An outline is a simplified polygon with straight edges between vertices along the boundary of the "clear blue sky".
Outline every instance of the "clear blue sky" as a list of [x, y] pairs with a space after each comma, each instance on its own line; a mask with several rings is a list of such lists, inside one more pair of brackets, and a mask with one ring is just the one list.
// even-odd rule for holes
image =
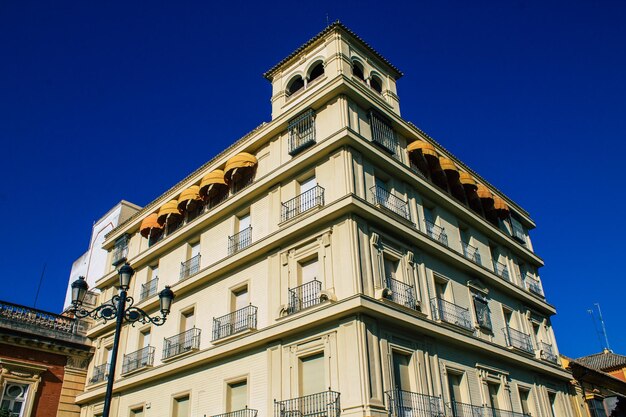
[[532, 233], [535, 249], [547, 262], [541, 273], [548, 298], [559, 310], [554, 322], [561, 351], [574, 357], [598, 351], [600, 347], [587, 308], [600, 301], [613, 349], [626, 354], [624, 309], [626, 278], [621, 261], [625, 256], [624, 163], [626, 121], [626, 3], [622, 1], [378, 2], [353, 1], [261, 2], [155, 1], [145, 2], [0, 1], [0, 122], [1, 160], [0, 217], [3, 223], [0, 268], [3, 274], [0, 299], [31, 305], [44, 263], [47, 268], [38, 306], [55, 312], [61, 308], [71, 263], [86, 250], [92, 223], [122, 198], [143, 206], [261, 122], [270, 120], [270, 86], [261, 74], [322, 29], [328, 14], [331, 21], [338, 18], [406, 73], [398, 85], [403, 117], [414, 122], [530, 212], [539, 227]]

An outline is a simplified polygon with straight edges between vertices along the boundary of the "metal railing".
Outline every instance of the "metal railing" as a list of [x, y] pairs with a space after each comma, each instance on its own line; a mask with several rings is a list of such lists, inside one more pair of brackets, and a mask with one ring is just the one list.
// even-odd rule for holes
[[369, 114], [369, 119], [371, 127], [372, 142], [395, 156], [398, 145], [398, 142], [394, 131], [390, 124], [377, 113], [371, 110]]
[[524, 244], [526, 243], [526, 236], [524, 232], [523, 228], [518, 225], [511, 223], [512, 235], [514, 238]]
[[250, 329], [256, 329], [257, 323], [257, 307], [255, 306], [249, 305], [226, 315], [213, 319], [213, 328], [212, 339], [213, 341]]
[[165, 359], [170, 358], [191, 350], [199, 349], [201, 329], [197, 328], [193, 328], [184, 332], [166, 339], [165, 337], [164, 342], [162, 358]]
[[415, 290], [413, 286], [393, 278], [387, 276], [386, 281], [387, 287], [392, 291], [388, 298], [395, 303], [403, 305], [410, 308], [416, 308], [417, 303], [416, 302]]
[[288, 152], [290, 155], [294, 155], [312, 145], [316, 143], [315, 128], [315, 114], [313, 110], [309, 109], [289, 122], [288, 126], [289, 138], [289, 148]]
[[0, 320], [12, 321], [22, 325], [26, 325], [46, 330], [64, 333], [75, 334], [79, 333], [82, 329], [78, 320], [68, 317], [8, 302], [0, 301]]
[[375, 185], [370, 188], [371, 203], [379, 207], [385, 208], [395, 214], [408, 220], [410, 220], [409, 206], [407, 202], [392, 194], [387, 190], [381, 186]]
[[544, 295], [540, 281], [534, 278], [530, 275], [527, 272], [524, 278], [524, 282], [527, 290], [528, 290], [538, 295], [542, 296]]
[[105, 363], [94, 367], [91, 379], [89, 381], [93, 384], [97, 383], [102, 382], [108, 377], [108, 370], [110, 365], [109, 363]]
[[328, 390], [324, 392], [309, 395], [292, 399], [280, 401], [274, 401], [274, 417], [339, 417], [341, 412], [340, 407], [340, 393]]
[[153, 365], [154, 359], [155, 347], [151, 346], [146, 346], [146, 347], [126, 355], [124, 355], [123, 359], [122, 370], [121, 374], [125, 374], [141, 368]]
[[259, 411], [254, 409], [250, 409], [246, 407], [245, 409], [238, 410], [220, 414], [211, 416], [212, 417], [257, 417], [258, 412]]
[[179, 280], [184, 280], [194, 275], [199, 272], [201, 255], [198, 254], [186, 261], [181, 263], [180, 275]]
[[316, 207], [324, 205], [324, 188], [318, 185], [300, 194], [294, 198], [282, 203], [281, 222], [286, 221]]
[[126, 260], [128, 253], [128, 242], [124, 242], [123, 244], [117, 245], [114, 248], [112, 260], [112, 265], [117, 265], [125, 260]]
[[457, 402], [453, 402], [448, 404], [451, 410], [453, 417], [530, 417], [530, 415], [528, 414], [484, 406], [478, 406]]
[[510, 277], [507, 265], [503, 263], [495, 261], [494, 260], [493, 265], [495, 274], [508, 281], [510, 280]]
[[524, 333], [517, 330], [511, 328], [507, 326], [502, 329], [506, 340], [507, 346], [513, 347], [530, 353], [534, 352], [531, 339], [530, 335]]
[[441, 397], [438, 397], [415, 393], [398, 389], [387, 391], [386, 394], [388, 401], [389, 414], [393, 417], [435, 417], [444, 416], [444, 405]]
[[537, 344], [538, 344], [538, 348], [540, 351], [540, 355], [541, 359], [554, 363], [557, 363], [558, 359], [555, 353], [554, 353], [552, 345], [544, 342], [539, 341]]
[[229, 236], [228, 254], [233, 255], [239, 251], [244, 249], [249, 246], [252, 242], [252, 226], [250, 226], [231, 236]]
[[424, 220], [426, 228], [426, 232], [427, 236], [433, 240], [437, 241], [446, 246], [448, 246], [448, 240], [447, 235], [444, 228], [435, 224], [431, 221], [427, 220]]
[[470, 314], [468, 309], [462, 307], [442, 299], [438, 298], [432, 298], [431, 303], [434, 319], [459, 326], [460, 327], [470, 330], [473, 328]]
[[232, 194], [236, 194], [248, 186], [251, 185], [254, 179], [254, 170], [249, 172], [245, 173], [245, 175], [236, 179], [231, 182], [230, 189]]
[[142, 284], [141, 288], [140, 297], [140, 301], [148, 298], [157, 294], [158, 284], [158, 278], [155, 277], [155, 278], [143, 284]]
[[322, 283], [316, 279], [314, 280], [303, 284], [294, 288], [289, 288], [289, 295], [288, 314], [292, 314], [321, 303], [320, 293], [322, 288]]
[[481, 259], [480, 254], [477, 248], [473, 246], [468, 243], [461, 241], [461, 245], [463, 250], [463, 253], [464, 257], [479, 265], [481, 265]]

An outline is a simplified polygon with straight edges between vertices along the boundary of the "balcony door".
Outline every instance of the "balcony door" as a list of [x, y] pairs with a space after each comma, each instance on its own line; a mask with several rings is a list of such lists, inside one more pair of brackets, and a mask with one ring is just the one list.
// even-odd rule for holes
[[231, 412], [245, 409], [247, 405], [247, 381], [244, 380], [239, 382], [233, 383], [228, 384], [227, 403], [227, 412]]
[[324, 352], [321, 352], [316, 354], [299, 358], [299, 390], [301, 396], [305, 396], [320, 393], [325, 391], [329, 388], [326, 383], [325, 360]]
[[392, 352], [393, 368], [393, 373], [394, 389], [403, 391], [412, 392], [410, 377], [410, 355], [398, 352]]
[[499, 400], [500, 384], [492, 383], [487, 383], [487, 397], [489, 401], [489, 405], [491, 408], [493, 417], [499, 417], [499, 413], [495, 410], [499, 410], [500, 408]]
[[299, 183], [300, 193], [299, 212], [303, 212], [313, 208], [316, 204], [315, 192], [311, 191], [317, 186], [316, 177], [311, 177]]
[[246, 311], [241, 310], [249, 306], [249, 294], [247, 286], [232, 292], [232, 298], [233, 296], [232, 302], [233, 312], [240, 312], [232, 315], [232, 320], [233, 332], [237, 332], [249, 328], [249, 323], [250, 318]]

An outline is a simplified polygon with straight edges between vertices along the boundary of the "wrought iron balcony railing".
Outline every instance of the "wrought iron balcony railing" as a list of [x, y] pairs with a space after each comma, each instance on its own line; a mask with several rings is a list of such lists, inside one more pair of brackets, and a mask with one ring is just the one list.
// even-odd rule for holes
[[186, 279], [194, 275], [199, 272], [200, 268], [200, 262], [201, 256], [199, 253], [185, 262], [181, 262], [180, 276], [179, 280], [181, 281]]
[[371, 203], [377, 206], [388, 210], [395, 214], [408, 220], [410, 220], [409, 206], [407, 202], [392, 194], [387, 190], [381, 186], [376, 185], [370, 188], [370, 193]]
[[154, 362], [155, 347], [151, 346], [146, 346], [146, 347], [126, 355], [125, 354], [123, 358], [122, 369], [122, 374], [125, 374], [141, 368], [152, 366]]
[[527, 273], [524, 277], [524, 281], [526, 289], [538, 295], [543, 297], [544, 296], [541, 284], [541, 282], [533, 277]]
[[461, 243], [464, 257], [479, 265], [481, 265], [481, 259], [480, 254], [477, 248], [473, 246], [468, 243], [462, 241]]
[[316, 279], [314, 280], [303, 284], [294, 288], [289, 288], [289, 297], [288, 314], [292, 314], [321, 303], [320, 293], [322, 289], [322, 283]]
[[503, 263], [495, 261], [494, 261], [493, 265], [495, 274], [508, 281], [510, 280], [510, 277], [507, 265]]
[[439, 298], [432, 298], [431, 303], [434, 319], [443, 321], [444, 322], [456, 325], [469, 330], [473, 329], [471, 318], [469, 310], [460, 306]]
[[506, 340], [507, 346], [513, 347], [530, 353], [534, 352], [530, 335], [524, 333], [517, 330], [511, 328], [507, 326], [502, 329]]
[[91, 379], [90, 378], [90, 383], [95, 384], [101, 382], [103, 382], [108, 376], [108, 370], [110, 365], [109, 363], [105, 363], [94, 367]]
[[256, 329], [257, 325], [257, 307], [255, 306], [249, 305], [226, 315], [213, 319], [213, 328], [212, 339], [213, 341], [247, 330]]
[[158, 284], [158, 278], [155, 278], [143, 284], [142, 284], [141, 288], [140, 297], [140, 301], [144, 300], [157, 294]]
[[246, 407], [245, 409], [238, 410], [225, 413], [211, 416], [212, 417], [257, 417], [258, 412], [259, 411], [254, 409], [250, 409]]
[[320, 186], [315, 186], [315, 187], [302, 193], [294, 198], [283, 203], [282, 204], [281, 222], [286, 221], [314, 208], [319, 207], [324, 205], [324, 188]]
[[167, 359], [195, 349], [199, 349], [200, 341], [201, 329], [197, 328], [193, 328], [164, 340], [163, 353], [162, 358]]
[[288, 126], [289, 138], [289, 148], [288, 152], [290, 155], [294, 155], [316, 143], [315, 128], [315, 114], [313, 110], [309, 109], [289, 122]]
[[69, 317], [48, 312], [8, 302], [0, 301], [0, 322], [11, 323], [18, 327], [24, 327], [30, 329], [29, 331], [51, 331], [57, 334], [66, 334], [70, 335], [75, 334], [84, 335], [87, 329], [87, 325], [81, 321]]
[[127, 241], [125, 244], [121, 245], [116, 245], [113, 252], [112, 260], [112, 264], [114, 265], [118, 265], [123, 262], [127, 259], [128, 251], [128, 246]]
[[444, 228], [428, 220], [425, 220], [426, 232], [427, 236], [433, 240], [437, 241], [446, 246], [448, 246], [448, 240], [447, 235]]
[[341, 412], [340, 407], [340, 393], [328, 390], [324, 392], [309, 395], [292, 399], [274, 402], [274, 417], [339, 417]]
[[555, 353], [554, 354], [553, 346], [550, 344], [543, 342], [539, 341], [538, 343], [538, 347], [540, 351], [540, 355], [541, 359], [554, 363], [557, 363], [558, 359]]
[[441, 397], [436, 397], [397, 389], [386, 392], [388, 403], [389, 412], [392, 417], [440, 417], [444, 416], [444, 406]]
[[389, 123], [381, 116], [377, 112], [371, 111], [369, 117], [371, 128], [372, 139], [373, 143], [377, 145], [395, 157], [398, 145], [398, 141], [395, 132]]
[[453, 417], [530, 417], [530, 414], [528, 414], [484, 406], [478, 406], [457, 402], [454, 402], [447, 404], [451, 410]]
[[414, 286], [410, 285], [396, 279], [387, 276], [386, 283], [387, 287], [391, 290], [391, 294], [387, 298], [394, 302], [405, 306], [414, 309], [417, 305]]
[[229, 242], [228, 251], [229, 255], [233, 255], [239, 251], [244, 249], [249, 246], [252, 242], [252, 226], [249, 226], [236, 234], [229, 237]]

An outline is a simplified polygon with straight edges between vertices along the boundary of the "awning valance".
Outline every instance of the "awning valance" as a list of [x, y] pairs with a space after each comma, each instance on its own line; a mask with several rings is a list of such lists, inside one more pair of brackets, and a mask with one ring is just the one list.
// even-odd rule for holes
[[453, 171], [458, 173], [459, 171], [456, 167], [454, 163], [449, 159], [444, 157], [439, 157], [439, 161], [441, 168], [445, 171]]
[[156, 229], [161, 230], [162, 226], [157, 222], [158, 217], [157, 213], [152, 213], [143, 220], [140, 226], [140, 234], [144, 237], [148, 238], [152, 229]]
[[224, 171], [218, 169], [211, 172], [204, 176], [201, 181], [199, 188], [199, 192], [201, 196], [206, 196], [213, 186], [223, 186], [227, 187], [228, 185], [224, 177]]
[[410, 153], [418, 150], [422, 152], [423, 155], [427, 155], [437, 157], [438, 155], [436, 151], [434, 146], [426, 142], [419, 140], [410, 143], [407, 147], [407, 151]]
[[496, 196], [494, 196], [494, 207], [498, 212], [499, 217], [503, 219], [505, 219], [509, 214], [510, 210], [508, 206], [504, 200], [500, 197]]
[[177, 207], [178, 205], [179, 210], [183, 210], [187, 208], [187, 205], [191, 202], [197, 201], [201, 201], [201, 198], [199, 194], [199, 186], [193, 185], [186, 189], [181, 193], [179, 197]]
[[226, 163], [224, 171], [224, 179], [231, 180], [232, 176], [238, 169], [245, 168], [250, 168], [256, 166], [258, 162], [255, 156], [245, 152], [242, 152], [229, 159]]
[[178, 208], [178, 204], [177, 200], [170, 200], [161, 207], [158, 212], [158, 217], [157, 219], [160, 224], [164, 224], [166, 220], [170, 217], [178, 218], [182, 217], [182, 213]]
[[485, 186], [481, 184], [478, 184], [477, 188], [477, 192], [478, 196], [482, 199], [487, 199], [494, 200], [493, 195], [489, 189]]
[[472, 176], [469, 173], [461, 171], [463, 172], [460, 172], [459, 180], [461, 184], [472, 187], [476, 190], [477, 186], [476, 182]]

